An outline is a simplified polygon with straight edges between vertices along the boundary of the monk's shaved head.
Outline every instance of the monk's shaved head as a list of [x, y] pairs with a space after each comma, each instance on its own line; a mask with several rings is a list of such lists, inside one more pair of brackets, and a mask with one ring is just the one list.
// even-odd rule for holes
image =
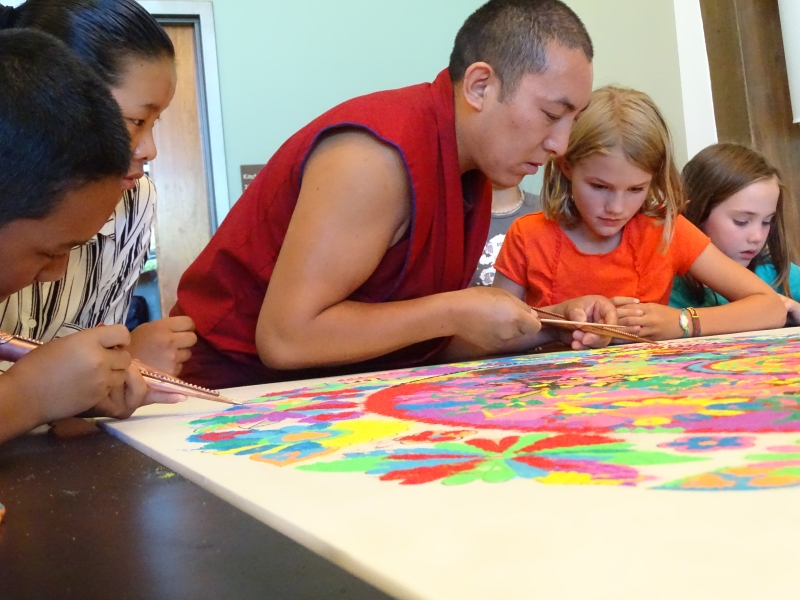
[[467, 67], [477, 62], [489, 63], [502, 83], [502, 98], [513, 94], [522, 76], [529, 73], [542, 73], [547, 67], [547, 46], [554, 44], [568, 48], [582, 50], [589, 62], [593, 60], [593, 47], [589, 34], [579, 17], [560, 0], [490, 0], [471, 15], [458, 32], [450, 59], [449, 72], [454, 84], [462, 81]]

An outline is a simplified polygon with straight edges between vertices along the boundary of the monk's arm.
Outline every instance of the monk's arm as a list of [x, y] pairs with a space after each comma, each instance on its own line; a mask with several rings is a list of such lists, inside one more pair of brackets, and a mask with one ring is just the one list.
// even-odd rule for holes
[[397, 151], [365, 133], [351, 131], [330, 136], [316, 147], [305, 167], [300, 195], [260, 312], [255, 340], [262, 362], [273, 368], [285, 369], [350, 363], [376, 357], [421, 341], [460, 334], [485, 347], [538, 329], [538, 322], [523, 303], [499, 290], [467, 290], [437, 294], [413, 300], [372, 304], [347, 300], [374, 272], [387, 250], [403, 236], [410, 225], [412, 211], [410, 187], [406, 170]]

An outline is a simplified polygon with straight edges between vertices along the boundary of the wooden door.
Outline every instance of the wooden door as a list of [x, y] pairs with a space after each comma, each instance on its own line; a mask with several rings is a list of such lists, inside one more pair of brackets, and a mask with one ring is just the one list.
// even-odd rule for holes
[[175, 24], [161, 23], [175, 45], [177, 68], [177, 84], [175, 97], [156, 125], [154, 135], [159, 154], [151, 166], [151, 176], [157, 188], [158, 196], [155, 231], [158, 278], [162, 315], [166, 316], [176, 301], [177, 285], [182, 274], [207, 244], [211, 236], [212, 224], [208, 173], [205, 160], [202, 134], [204, 111], [201, 102], [197, 41], [197, 23], [188, 22]]

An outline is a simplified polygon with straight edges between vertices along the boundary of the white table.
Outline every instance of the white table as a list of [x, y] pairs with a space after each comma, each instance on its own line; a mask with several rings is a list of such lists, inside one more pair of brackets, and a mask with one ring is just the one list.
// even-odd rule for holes
[[[362, 473], [316, 473], [255, 461], [243, 456], [202, 453], [186, 440], [193, 430], [188, 421], [226, 408], [200, 399], [177, 405], [147, 407], [127, 421], [107, 423], [111, 432], [148, 455], [323, 556], [398, 598], [451, 599], [525, 598], [570, 599], [747, 599], [800, 598], [800, 487], [738, 492], [695, 492], [598, 485], [545, 485], [521, 478], [495, 485], [479, 481], [463, 485], [402, 485]], [[244, 400], [317, 382], [297, 382], [226, 390], [227, 395]], [[800, 440], [799, 432], [760, 434], [762, 445], [785, 445]], [[643, 434], [655, 446], [670, 434]], [[280, 428], [284, 423], [257, 425], [266, 428]], [[775, 337], [798, 332], [782, 329]], [[666, 469], [687, 469], [669, 464]]]

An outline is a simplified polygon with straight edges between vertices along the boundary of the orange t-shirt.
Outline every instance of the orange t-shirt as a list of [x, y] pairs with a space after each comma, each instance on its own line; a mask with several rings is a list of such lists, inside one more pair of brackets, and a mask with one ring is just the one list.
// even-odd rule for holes
[[526, 289], [526, 302], [531, 306], [548, 306], [583, 295], [598, 294], [608, 297], [619, 296], [637, 297], [642, 302], [668, 303], [675, 275], [684, 275], [710, 242], [708, 237], [682, 216], [678, 216], [673, 237], [665, 254], [661, 252], [663, 227], [650, 217], [638, 214], [625, 225], [619, 246], [610, 252], [603, 254], [586, 254], [580, 251], [555, 221], [550, 221], [541, 213], [534, 213], [520, 218], [513, 223], [507, 234], [495, 264], [496, 270]]

